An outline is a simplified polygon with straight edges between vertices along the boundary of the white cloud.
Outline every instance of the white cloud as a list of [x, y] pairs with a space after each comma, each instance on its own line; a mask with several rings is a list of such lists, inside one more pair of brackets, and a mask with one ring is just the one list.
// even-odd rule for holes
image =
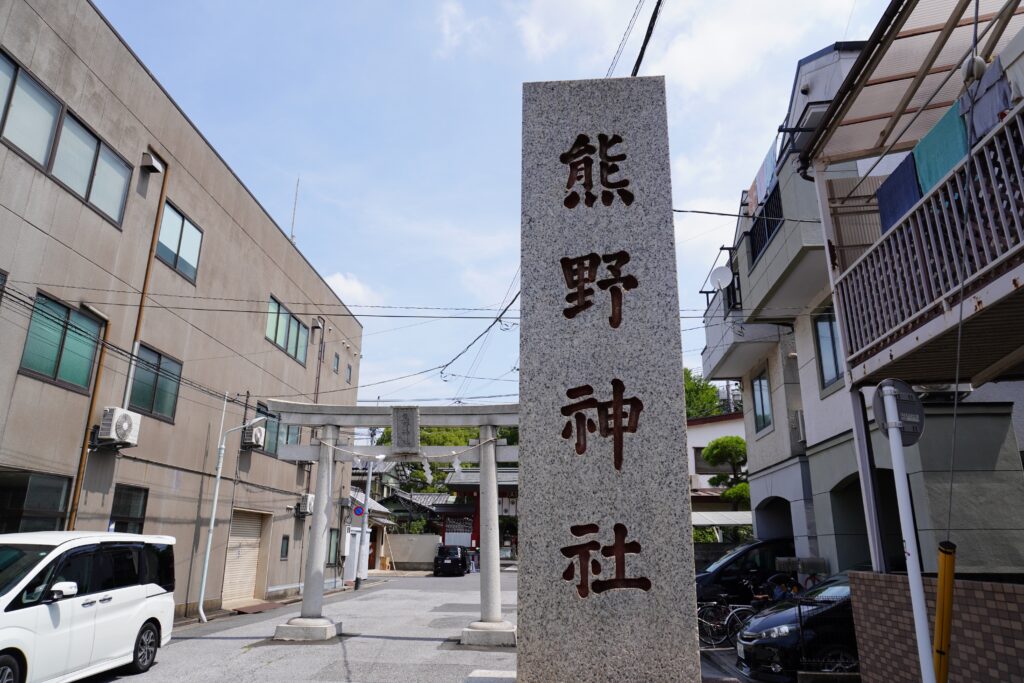
[[324, 279], [346, 305], [377, 305], [383, 303], [383, 296], [371, 287], [361, 281], [352, 273], [335, 272]]
[[[515, 24], [519, 31], [520, 39], [528, 57], [535, 62], [540, 62], [561, 51], [571, 50], [578, 61], [588, 65], [603, 61], [606, 65], [611, 61], [624, 29], [632, 13], [634, 4], [613, 0], [530, 0], [518, 9]], [[641, 13], [637, 26], [644, 20], [645, 13]], [[634, 35], [643, 31], [642, 27], [634, 29]]]
[[447, 0], [441, 5], [437, 21], [441, 32], [442, 44], [438, 51], [439, 55], [446, 56], [451, 54], [464, 45], [473, 50], [478, 50], [487, 42], [485, 36], [489, 28], [489, 22], [484, 18], [470, 18], [462, 4], [457, 0]]

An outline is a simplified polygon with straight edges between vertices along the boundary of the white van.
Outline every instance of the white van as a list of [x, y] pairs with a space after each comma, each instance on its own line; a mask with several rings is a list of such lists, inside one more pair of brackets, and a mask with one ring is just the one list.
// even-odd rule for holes
[[154, 662], [157, 648], [170, 641], [174, 612], [174, 537], [96, 532], [41, 532], [0, 535], [0, 683], [33, 683], [45, 681], [72, 681], [128, 664], [135, 673], [146, 672]]

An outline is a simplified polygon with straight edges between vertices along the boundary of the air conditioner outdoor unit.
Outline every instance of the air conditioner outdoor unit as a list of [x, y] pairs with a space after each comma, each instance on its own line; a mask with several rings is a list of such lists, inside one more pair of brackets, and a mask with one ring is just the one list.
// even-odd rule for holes
[[266, 431], [265, 427], [259, 426], [248, 427], [242, 430], [242, 436], [241, 447], [244, 449], [254, 449], [263, 448], [265, 444]]
[[139, 414], [116, 407], [105, 407], [97, 436], [98, 441], [105, 445], [115, 445], [119, 447], [136, 446], [138, 442], [141, 419]]
[[689, 475], [690, 481], [690, 486], [691, 490], [700, 489], [701, 487], [701, 479], [699, 474], [692, 473]]
[[296, 516], [304, 517], [312, 514], [312, 507], [314, 503], [315, 495], [308, 493], [300, 494], [300, 497], [295, 507], [295, 512]]

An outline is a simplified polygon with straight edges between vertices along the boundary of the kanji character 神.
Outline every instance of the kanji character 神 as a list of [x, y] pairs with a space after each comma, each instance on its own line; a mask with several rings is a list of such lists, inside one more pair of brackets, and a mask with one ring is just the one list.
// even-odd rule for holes
[[[615, 589], [637, 589], [649, 592], [653, 583], [646, 577], [630, 578], [626, 576], [626, 554], [641, 554], [641, 545], [638, 541], [626, 542], [628, 531], [624, 524], [614, 524], [615, 539], [612, 545], [601, 546], [599, 542], [595, 540], [564, 547], [559, 550], [567, 558], [573, 559], [561, 575], [565, 581], [573, 581], [576, 577], [576, 564], [580, 565], [579, 581], [575, 587], [580, 598], [587, 598], [592, 589], [596, 594]], [[591, 575], [600, 575], [602, 568], [600, 562], [591, 556], [599, 550], [602, 556], [615, 559], [614, 578], [589, 580]], [[574, 537], [579, 538], [599, 533], [598, 524], [571, 525], [570, 532]]]
[[[561, 410], [562, 415], [573, 418], [566, 422], [561, 433], [564, 439], [570, 439], [575, 431], [576, 438], [575, 451], [581, 456], [587, 449], [586, 433], [596, 431], [603, 437], [613, 436], [613, 461], [616, 470], [621, 470], [623, 455], [623, 434], [636, 432], [640, 413], [644, 410], [642, 401], [636, 397], [624, 398], [624, 383], [620, 380], [612, 379], [613, 400], [601, 402], [592, 397], [593, 389], [590, 385], [584, 385], [566, 390], [567, 397], [574, 400], [589, 396], [584, 400], [564, 406]], [[585, 412], [591, 410], [597, 410], [597, 422]]]
[[599, 148], [595, 148], [586, 134], [579, 134], [568, 151], [560, 155], [560, 161], [569, 166], [566, 190], [570, 191], [562, 203], [568, 208], [574, 208], [580, 203], [581, 195], [574, 187], [579, 183], [583, 186], [582, 198], [586, 207], [593, 207], [598, 197], [593, 191], [592, 155], [597, 151], [600, 161], [599, 179], [602, 187], [601, 200], [605, 206], [610, 206], [616, 193], [626, 206], [631, 205], [635, 196], [625, 188], [629, 186], [629, 179], [612, 180], [611, 176], [620, 170], [617, 162], [626, 160], [626, 154], [613, 155], [610, 149], [623, 141], [621, 136], [617, 134], [610, 136], [603, 134], [598, 135]]

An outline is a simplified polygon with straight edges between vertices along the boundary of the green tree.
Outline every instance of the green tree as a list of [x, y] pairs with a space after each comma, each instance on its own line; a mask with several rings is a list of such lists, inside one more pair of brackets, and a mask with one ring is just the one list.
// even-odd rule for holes
[[750, 494], [746, 475], [743, 469], [747, 461], [746, 445], [744, 439], [738, 436], [724, 436], [713, 440], [707, 444], [702, 451], [701, 456], [705, 461], [714, 466], [728, 466], [732, 472], [714, 475], [709, 482], [714, 486], [723, 486], [727, 489], [723, 494], [723, 498], [732, 504], [734, 510], [750, 509]]
[[684, 368], [684, 380], [686, 411], [687, 418], [693, 418], [704, 417], [721, 414], [721, 407], [717, 387], [703, 378], [701, 374], [695, 372], [688, 368]]

